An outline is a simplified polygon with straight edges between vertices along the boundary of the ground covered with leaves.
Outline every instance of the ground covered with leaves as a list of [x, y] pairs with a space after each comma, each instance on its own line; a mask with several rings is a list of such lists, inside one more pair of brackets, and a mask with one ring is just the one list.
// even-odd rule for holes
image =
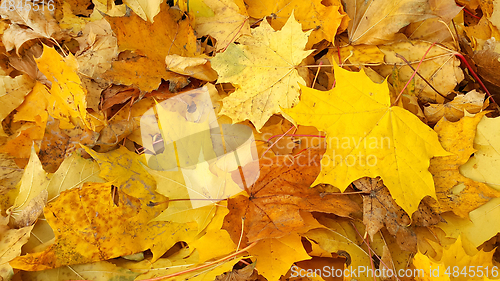
[[2, 0], [0, 6], [0, 82], [0, 280], [481, 280], [499, 279], [500, 185], [500, 120], [499, 113], [500, 91], [500, 0], [366, 0], [316, 0], [310, 1], [288, 0], [117, 0]]

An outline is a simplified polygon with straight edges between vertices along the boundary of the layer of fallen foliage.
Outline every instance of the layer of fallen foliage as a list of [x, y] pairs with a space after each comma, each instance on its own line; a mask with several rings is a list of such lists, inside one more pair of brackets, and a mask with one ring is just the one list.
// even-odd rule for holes
[[500, 230], [500, 121], [499, 116], [500, 88], [500, 32], [500, 0], [366, 0], [310, 0], [122, 0], [2, 0], [0, 6], [0, 82], [0, 280], [437, 280], [487, 280], [500, 278], [497, 234]]

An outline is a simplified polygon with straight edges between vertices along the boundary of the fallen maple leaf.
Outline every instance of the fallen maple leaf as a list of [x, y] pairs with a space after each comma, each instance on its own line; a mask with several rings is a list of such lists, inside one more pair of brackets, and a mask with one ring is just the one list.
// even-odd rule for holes
[[314, 184], [329, 183], [343, 191], [353, 181], [365, 176], [372, 177], [380, 176], [398, 205], [410, 216], [417, 210], [420, 200], [426, 196], [435, 197], [434, 185], [432, 175], [427, 171], [431, 157], [450, 155], [440, 146], [436, 133], [408, 111], [399, 107], [391, 106], [389, 92], [386, 82], [379, 84], [373, 83], [362, 71], [358, 73], [348, 71], [334, 65], [337, 84], [334, 89], [324, 92], [302, 86], [301, 102], [292, 109], [284, 109], [285, 113], [291, 116], [298, 124], [317, 127], [321, 131], [326, 132], [327, 150], [321, 162], [322, 169]]
[[[388, 81], [394, 85], [400, 85], [399, 92], [413, 74], [417, 64], [420, 63], [421, 58], [428, 52], [419, 69], [419, 74], [427, 80], [427, 82], [418, 76], [414, 78], [414, 93], [422, 102], [440, 103], [444, 103], [445, 99], [443, 96], [447, 96], [450, 92], [453, 92], [454, 87], [464, 79], [464, 75], [460, 65], [460, 60], [454, 56], [454, 50], [449, 48], [437, 45], [431, 48], [432, 42], [414, 40], [407, 42], [398, 42], [390, 44], [378, 46], [379, 50], [384, 54], [384, 64], [373, 68], [384, 77], [388, 77]], [[413, 67], [413, 69], [408, 66], [400, 57], [404, 57]], [[434, 90], [427, 84], [432, 83]], [[393, 68], [395, 64], [397, 71]], [[436, 90], [440, 93], [439, 95]]]
[[[45, 218], [51, 226], [56, 236], [56, 242], [44, 251], [22, 256], [10, 262], [12, 267], [29, 271], [35, 271], [49, 269], [67, 265], [78, 264], [110, 259], [143, 251], [150, 248], [159, 257], [182, 237], [184, 241], [189, 235], [194, 235], [193, 228], [196, 228], [194, 224], [156, 223], [147, 225], [151, 218], [150, 213], [156, 213], [146, 209], [155, 207], [150, 207], [143, 204], [139, 200], [120, 191], [110, 183], [86, 183], [81, 187], [64, 191], [57, 200], [48, 204], [44, 211]], [[73, 212], [67, 212], [67, 207], [72, 208]]]
[[197, 53], [196, 40], [193, 29], [188, 19], [176, 21], [176, 19], [182, 16], [178, 10], [170, 8], [165, 2], [160, 6], [161, 10], [156, 16], [156, 21], [153, 23], [146, 22], [133, 12], [129, 17], [106, 17], [117, 37], [119, 50], [123, 51], [127, 50], [135, 52], [134, 56], [112, 62], [112, 68], [105, 73], [104, 77], [110, 80], [116, 84], [133, 85], [139, 87], [142, 91], [149, 92], [158, 88], [162, 79], [170, 82], [170, 88], [172, 91], [184, 87], [187, 83], [186, 77], [177, 74], [166, 70], [164, 61], [166, 56], [175, 54], [188, 57], [194, 56]]
[[[26, 8], [19, 8], [24, 6], [25, 3], [21, 0], [14, 0], [8, 3], [9, 7], [4, 6], [0, 10], [0, 14], [2, 18], [9, 19], [12, 23], [7, 30], [3, 32], [2, 40], [8, 52], [15, 47], [18, 55], [20, 47], [26, 42], [30, 40], [40, 38], [49, 39], [56, 41], [55, 37], [59, 37], [60, 28], [53, 16], [48, 9], [44, 7], [42, 9]], [[24, 29], [19, 25], [23, 25], [29, 27], [29, 29]]]
[[[224, 226], [230, 233], [234, 241], [240, 237], [241, 231], [245, 232], [249, 243], [266, 238], [279, 238], [299, 230], [305, 226], [305, 222], [301, 216], [299, 210], [310, 212], [321, 212], [332, 213], [344, 217], [349, 217], [360, 211], [358, 205], [344, 195], [336, 194], [322, 194], [316, 189], [310, 187], [320, 170], [321, 149], [310, 149], [303, 154], [299, 154], [295, 157], [287, 156], [278, 156], [270, 158], [265, 158], [247, 165], [243, 170], [244, 181], [258, 177], [254, 184], [248, 188], [249, 195], [240, 195], [229, 199], [228, 207], [231, 211], [226, 218]], [[238, 184], [245, 185], [241, 180], [233, 177]], [[245, 218], [243, 228], [237, 222]], [[239, 177], [239, 170], [233, 174]]]
[[248, 5], [248, 12], [251, 17], [256, 18], [271, 17], [271, 26], [276, 29], [281, 29], [289, 17], [293, 14], [297, 20], [302, 26], [302, 30], [313, 30], [309, 37], [308, 48], [324, 39], [328, 41], [333, 42], [336, 34], [344, 31], [347, 26], [349, 19], [343, 11], [342, 4], [340, 1], [319, 1], [321, 0], [307, 1], [294, 0], [268, 1], [248, 0], [244, 2]]
[[310, 32], [303, 32], [292, 14], [287, 22], [280, 31], [276, 31], [264, 20], [259, 27], [252, 30], [252, 36], [243, 36], [238, 39], [238, 45], [231, 43], [224, 52], [217, 54], [212, 60], [212, 67], [219, 74], [218, 83], [230, 82], [238, 88], [230, 96], [223, 99], [223, 106], [220, 114], [227, 115], [235, 123], [249, 119], [259, 131], [273, 114], [281, 112], [281, 108], [291, 108], [298, 100], [299, 92], [298, 83], [305, 84], [305, 80], [300, 75], [296, 68], [311, 52], [304, 49]]
[[[462, 281], [477, 280], [488, 280], [484, 278], [486, 277], [498, 278], [498, 272], [496, 272], [496, 266], [493, 266], [492, 259], [494, 251], [487, 252], [474, 249], [474, 253], [468, 253], [465, 249], [465, 244], [471, 242], [465, 242], [460, 235], [454, 244], [444, 249], [441, 258], [437, 261], [418, 252], [413, 261], [414, 267], [424, 274], [424, 276], [419, 275], [414, 277], [418, 280], [426, 281], [437, 280], [458, 280]], [[475, 273], [466, 274], [462, 274], [464, 268], [468, 270], [470, 269]], [[477, 267], [477, 271], [472, 269]]]

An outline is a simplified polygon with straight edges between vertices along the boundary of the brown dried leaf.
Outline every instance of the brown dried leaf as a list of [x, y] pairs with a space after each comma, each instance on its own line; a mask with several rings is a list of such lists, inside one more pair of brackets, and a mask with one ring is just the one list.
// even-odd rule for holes
[[[249, 242], [260, 240], [266, 238], [279, 238], [304, 228], [306, 224], [298, 211], [332, 213], [344, 217], [349, 217], [360, 211], [358, 205], [346, 196], [339, 194], [321, 194], [317, 188], [310, 188], [320, 171], [320, 159], [325, 150], [312, 148], [295, 157], [289, 156], [278, 156], [270, 158], [262, 158], [259, 162], [255, 161], [247, 165], [243, 169], [246, 182], [258, 178], [249, 189], [249, 197], [242, 195], [229, 199], [228, 206], [230, 212], [226, 217], [223, 228], [228, 230], [234, 241], [238, 241], [241, 233], [241, 219], [245, 217], [243, 230]], [[236, 176], [232, 178], [237, 182], [242, 183]]]

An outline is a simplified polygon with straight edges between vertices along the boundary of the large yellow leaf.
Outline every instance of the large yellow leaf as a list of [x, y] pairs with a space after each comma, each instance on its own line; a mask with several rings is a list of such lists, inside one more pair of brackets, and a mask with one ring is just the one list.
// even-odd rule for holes
[[[194, 224], [156, 223], [148, 224], [150, 217], [149, 213], [155, 213], [146, 209], [155, 208], [142, 203], [137, 199], [120, 191], [109, 183], [86, 183], [82, 187], [64, 191], [56, 201], [48, 204], [44, 211], [45, 217], [56, 235], [56, 242], [44, 251], [26, 255], [18, 258], [11, 262], [12, 267], [30, 271], [50, 269], [66, 265], [78, 264], [109, 259], [144, 251], [151, 248], [156, 258], [160, 256], [169, 248], [179, 241], [190, 241], [189, 237], [192, 237]], [[155, 247], [162, 247], [163, 252], [155, 252]]]
[[282, 112], [280, 108], [291, 108], [298, 100], [299, 94], [298, 83], [305, 84], [305, 80], [300, 75], [296, 68], [312, 51], [304, 50], [310, 32], [302, 32], [301, 26], [292, 15], [280, 31], [276, 31], [264, 20], [259, 27], [252, 30], [252, 36], [243, 36], [239, 38], [238, 44], [230, 44], [224, 53], [217, 54], [212, 60], [212, 66], [219, 74], [218, 83], [230, 82], [238, 88], [230, 96], [223, 99], [223, 106], [220, 114], [227, 115], [236, 123], [247, 119], [251, 121], [259, 131], [273, 114]]
[[399, 107], [391, 106], [387, 83], [375, 84], [362, 72], [354, 73], [335, 66], [336, 88], [323, 92], [302, 86], [301, 102], [295, 107], [284, 111], [301, 125], [315, 126], [321, 131], [326, 132], [327, 150], [321, 162], [322, 170], [314, 184], [329, 183], [343, 190], [353, 181], [365, 176], [374, 178], [380, 176], [396, 201], [410, 216], [416, 211], [421, 200], [426, 196], [436, 197], [432, 175], [428, 172], [429, 162], [431, 157], [450, 155], [440, 145], [436, 133], [411, 113]]

